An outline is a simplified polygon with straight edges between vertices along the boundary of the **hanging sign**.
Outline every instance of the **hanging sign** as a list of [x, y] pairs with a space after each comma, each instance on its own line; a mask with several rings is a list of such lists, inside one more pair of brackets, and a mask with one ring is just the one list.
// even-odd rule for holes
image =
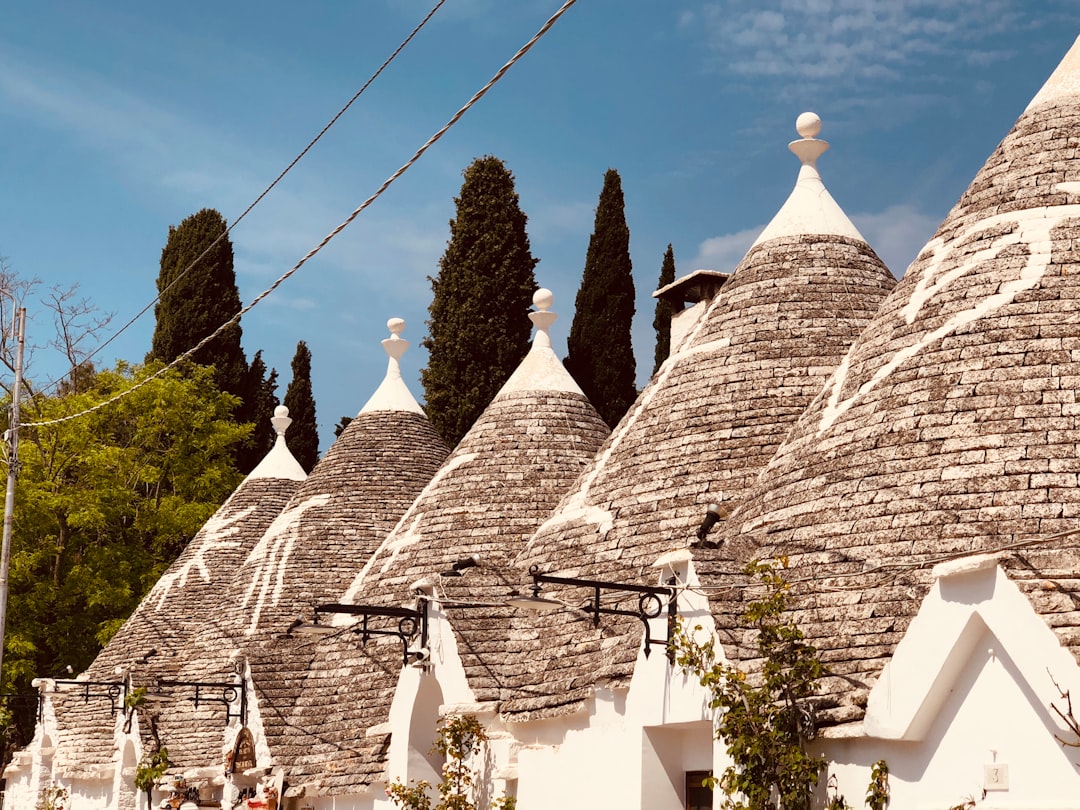
[[226, 770], [228, 774], [242, 772], [256, 767], [256, 757], [253, 737], [248, 727], [242, 727], [239, 732], [233, 748], [231, 759]]

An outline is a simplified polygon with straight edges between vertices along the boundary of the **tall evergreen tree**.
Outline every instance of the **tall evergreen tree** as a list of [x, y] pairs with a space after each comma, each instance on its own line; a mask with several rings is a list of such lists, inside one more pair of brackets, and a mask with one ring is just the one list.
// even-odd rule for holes
[[268, 373], [260, 349], [254, 356], [249, 366], [244, 384], [245, 397], [237, 411], [237, 422], [253, 424], [252, 432], [240, 450], [237, 457], [237, 468], [244, 474], [250, 473], [272, 448], [276, 438], [276, 433], [270, 421], [273, 415], [276, 405], [277, 371], [271, 368]]
[[430, 308], [429, 334], [422, 342], [429, 351], [429, 363], [421, 373], [430, 421], [451, 447], [457, 444], [528, 352], [531, 325], [527, 317], [536, 285], [533, 269], [538, 261], [532, 257], [526, 229], [527, 216], [521, 211], [511, 172], [499, 158], [487, 156], [475, 160], [465, 171], [460, 196], [456, 198], [456, 217], [450, 221], [451, 235], [436, 278], [431, 279], [434, 295]]
[[[655, 375], [661, 365], [670, 355], [671, 341], [671, 319], [673, 312], [672, 305], [668, 301], [658, 298], [655, 307], [655, 314], [653, 324], [656, 334], [653, 374]], [[675, 265], [672, 246], [669, 242], [662, 263], [657, 290], [675, 281]]]
[[[167, 363], [191, 348], [239, 311], [241, 305], [233, 264], [233, 247], [227, 236], [214, 243], [228, 229], [225, 220], [217, 210], [203, 209], [183, 220], [179, 226], [170, 226], [167, 243], [162, 252], [157, 287], [160, 299], [155, 308], [156, 324], [148, 360], [159, 360]], [[236, 323], [192, 356], [193, 363], [214, 366], [217, 387], [246, 401], [251, 393], [245, 390], [248, 367], [241, 345], [241, 327]]]
[[635, 367], [631, 336], [632, 321], [635, 310], [635, 295], [629, 247], [629, 230], [626, 224], [620, 175], [610, 168], [606, 173], [596, 212], [594, 230], [589, 243], [582, 282], [576, 298], [575, 314], [567, 342], [568, 356], [563, 363], [609, 426], [615, 426], [636, 398]]
[[296, 351], [291, 364], [292, 378], [287, 388], [283, 403], [289, 410], [289, 415], [293, 420], [289, 433], [288, 442], [289, 447], [296, 459], [308, 473], [313, 469], [319, 457], [319, 440], [316, 417], [316, 407], [312, 391], [311, 376], [311, 353], [304, 340], [297, 343]]

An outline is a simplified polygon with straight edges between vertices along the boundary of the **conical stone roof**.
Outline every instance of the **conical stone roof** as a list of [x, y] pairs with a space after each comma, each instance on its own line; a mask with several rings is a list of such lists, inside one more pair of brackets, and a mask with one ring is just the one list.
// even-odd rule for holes
[[1066, 595], [1080, 584], [1080, 559], [1073, 539], [1053, 538], [1054, 533], [1075, 528], [1080, 512], [1078, 444], [1080, 440], [1080, 308], [1080, 64], [1080, 40], [1005, 137], [857, 341], [726, 526], [726, 540], [747, 556], [789, 556], [802, 607], [795, 618], [836, 675], [825, 687], [833, 722], [861, 718], [866, 697], [932, 584], [932, 565], [977, 552], [994, 553], [1073, 654], [1080, 653], [1080, 612]]
[[[353, 419], [240, 564], [217, 604], [213, 618], [184, 651], [186, 662], [180, 671], [181, 680], [222, 682], [232, 677], [237, 662], [247, 662], [253, 724], [260, 724], [275, 759], [277, 742], [289, 731], [282, 727], [312, 650], [286, 636], [287, 626], [301, 614], [309, 617], [315, 604], [336, 600], [441, 465], [449, 451], [401, 379], [399, 360], [409, 343], [399, 337], [405, 322], [394, 318], [387, 323], [392, 335], [382, 343], [389, 356], [387, 374], [377, 391]], [[187, 760], [177, 759], [179, 766], [215, 764], [220, 758], [224, 709], [212, 704], [199, 707], [178, 701], [158, 725]]]
[[[194, 537], [80, 678], [119, 684], [128, 672], [145, 683], [160, 677], [172, 677], [182, 663], [181, 650], [214, 614], [216, 602], [235, 570], [307, 476], [286, 446], [284, 435], [290, 421], [287, 408], [279, 407], [272, 421], [279, 436], [271, 450]], [[114, 758], [114, 716], [109, 714], [109, 701], [102, 697], [86, 702], [78, 686], [61, 686], [65, 692], [52, 695], [58, 725], [57, 766], [73, 774], [111, 763]]]
[[[710, 501], [722, 504], [738, 499], [774, 451], [896, 281], [825, 189], [814, 161], [829, 146], [816, 138], [821, 121], [807, 113], [797, 123], [803, 138], [790, 145], [803, 164], [793, 193], [706, 310], [700, 322], [662, 366], [555, 513], [529, 541], [518, 562], [523, 570], [534, 564], [544, 572], [614, 582], [656, 584], [653, 563], [666, 552], [689, 545]], [[641, 625], [636, 620], [604, 619], [603, 634], [578, 619], [550, 614], [532, 629], [536, 641], [514, 653], [522, 663], [521, 688], [503, 711], [538, 716], [569, 710], [587, 696], [595, 683], [628, 679], [639, 648]], [[581, 592], [565, 594], [566, 599], [582, 599]]]
[[[547, 331], [554, 319], [550, 293], [542, 289], [533, 298], [540, 311], [530, 314], [538, 329], [530, 352], [360, 573], [340, 601], [368, 605], [401, 605], [412, 598], [411, 586], [423, 577], [431, 581], [453, 628], [469, 684], [479, 701], [498, 700], [505, 691], [499, 673], [505, 665], [511, 609], [503, 607], [455, 608], [455, 603], [501, 603], [512, 588], [505, 571], [528, 537], [550, 513], [598, 449], [610, 430], [553, 353]], [[386, 723], [403, 658], [400, 643], [361, 645], [352, 634], [321, 643], [288, 727], [306, 730], [291, 741], [296, 754], [290, 782], [310, 784], [308, 795], [355, 793], [381, 777], [384, 766], [386, 733], [363, 736]], [[454, 565], [475, 555], [478, 565], [451, 577]]]

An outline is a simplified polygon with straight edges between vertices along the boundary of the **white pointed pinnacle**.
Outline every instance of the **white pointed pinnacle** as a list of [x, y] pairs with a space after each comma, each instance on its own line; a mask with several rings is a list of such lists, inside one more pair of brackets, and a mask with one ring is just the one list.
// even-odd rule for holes
[[554, 297], [551, 291], [545, 288], [540, 288], [533, 294], [533, 304], [537, 307], [537, 311], [529, 313], [529, 318], [536, 327], [537, 333], [533, 343], [534, 347], [540, 346], [550, 348], [551, 344], [549, 329], [558, 317], [555, 313], [549, 311], [554, 301]]
[[387, 328], [391, 333], [390, 337], [381, 341], [381, 344], [386, 352], [394, 362], [399, 361], [410, 345], [408, 341], [401, 338], [400, 335], [404, 329], [406, 324], [404, 320], [400, 318], [392, 318], [387, 321]]
[[380, 343], [388, 356], [387, 374], [376, 390], [361, 409], [360, 414], [378, 411], [396, 411], [409, 412], [423, 415], [423, 410], [410, 392], [403, 380], [399, 360], [411, 344], [400, 336], [406, 325], [402, 318], [392, 318], [387, 321], [387, 327], [391, 335]]
[[280, 405], [275, 408], [274, 415], [270, 420], [275, 430], [278, 437], [284, 437], [285, 433], [293, 420], [289, 416], [289, 410], [286, 406]]
[[829, 147], [829, 143], [816, 137], [821, 131], [821, 118], [814, 112], [804, 112], [797, 117], [796, 124], [796, 130], [803, 138], [789, 143], [789, 148], [800, 160], [805, 165], [814, 166], [817, 160]]

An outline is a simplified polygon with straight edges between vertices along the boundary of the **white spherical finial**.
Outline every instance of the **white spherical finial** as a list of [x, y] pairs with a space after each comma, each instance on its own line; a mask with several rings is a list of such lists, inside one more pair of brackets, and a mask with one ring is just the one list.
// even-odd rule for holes
[[810, 112], [804, 112], [797, 117], [796, 124], [796, 130], [803, 138], [815, 138], [821, 132], [821, 119], [816, 113]]
[[399, 335], [404, 329], [406, 324], [404, 320], [400, 318], [392, 318], [387, 321], [387, 327], [390, 332], [395, 335]]
[[278, 436], [283, 437], [286, 431], [293, 421], [288, 415], [289, 411], [288, 407], [279, 404], [274, 411], [274, 415], [270, 420]]
[[532, 301], [534, 305], [541, 310], [548, 310], [552, 306], [554, 298], [552, 292], [548, 289], [544, 288], [540, 288], [534, 293]]

